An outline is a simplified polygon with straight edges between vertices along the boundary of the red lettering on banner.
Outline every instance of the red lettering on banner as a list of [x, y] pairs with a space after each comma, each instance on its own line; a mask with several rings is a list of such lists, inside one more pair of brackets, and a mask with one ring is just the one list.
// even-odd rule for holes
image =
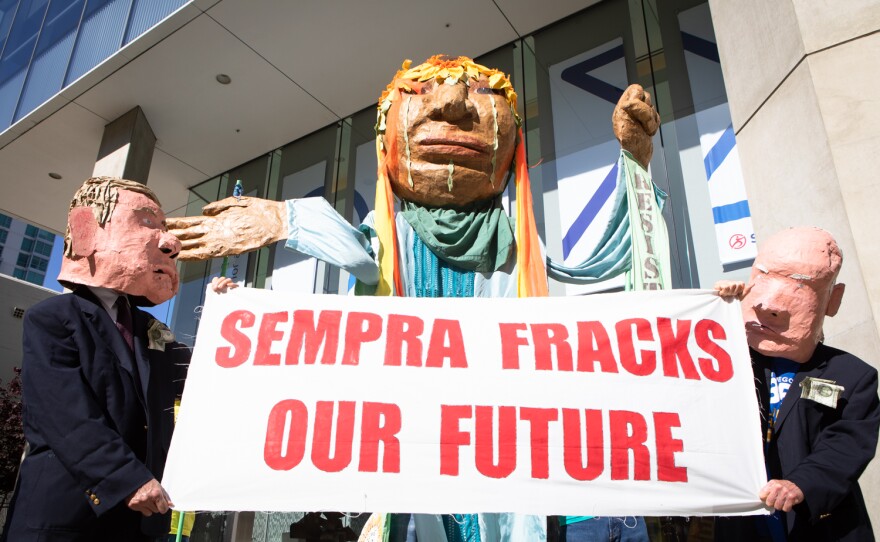
[[578, 335], [578, 352], [577, 371], [588, 372], [594, 372], [596, 363], [599, 364], [601, 372], [608, 373], [617, 373], [618, 369], [608, 334], [601, 322], [595, 321], [582, 321], [577, 323]]
[[[317, 401], [314, 434], [312, 449], [312, 463], [319, 469], [326, 472], [339, 472], [349, 465], [351, 461], [354, 430], [355, 405], [353, 401], [338, 401], [338, 413], [336, 418], [335, 439], [331, 438], [334, 424], [333, 417], [335, 402], [329, 401]], [[333, 454], [331, 455], [331, 444], [335, 444]]]
[[499, 327], [502, 350], [502, 369], [519, 369], [519, 346], [524, 346], [530, 344], [525, 337], [521, 337], [518, 332], [523, 331], [527, 329], [527, 325], [523, 323], [499, 323]]
[[251, 348], [251, 342], [247, 336], [238, 329], [254, 326], [256, 318], [253, 312], [242, 310], [232, 312], [223, 319], [220, 329], [221, 337], [229, 342], [232, 346], [218, 347], [215, 354], [215, 362], [222, 368], [234, 368], [239, 366], [249, 359]]
[[253, 365], [280, 365], [281, 359], [281, 355], [271, 353], [272, 343], [280, 340], [285, 336], [283, 332], [277, 330], [278, 324], [288, 320], [288, 312], [276, 312], [274, 313], [265, 313], [261, 320], [254, 359]]
[[[682, 427], [678, 413], [656, 412], [648, 419], [640, 413], [620, 410], [608, 411], [606, 430], [603, 410], [562, 408], [562, 456], [565, 473], [574, 480], [591, 481], [601, 477], [610, 464], [610, 480], [651, 481], [652, 466], [656, 466], [656, 481], [687, 482], [687, 468], [676, 465], [675, 454], [684, 451], [684, 441], [673, 437], [672, 429]], [[506, 478], [515, 472], [517, 467], [517, 425], [521, 420], [529, 425], [530, 434], [524, 445], [528, 446], [531, 460], [530, 475], [532, 479], [550, 479], [550, 452], [560, 453], [558, 445], [550, 446], [551, 423], [559, 421], [560, 409], [524, 407], [496, 406], [442, 405], [440, 425], [440, 470], [443, 475], [460, 476], [462, 456], [473, 461], [477, 472], [488, 478]], [[473, 428], [462, 429], [462, 420], [474, 418]], [[648, 442], [649, 422], [654, 423], [654, 441]], [[462, 447], [470, 447], [473, 442], [473, 454], [462, 454]], [[606, 458], [606, 449], [611, 450]]]
[[[517, 421], [516, 408], [509, 406], [498, 407], [498, 430], [494, 431], [493, 415], [494, 407], [486, 406], [476, 406], [476, 412], [475, 429], [476, 433], [475, 444], [475, 463], [478, 471], [485, 476], [493, 478], [506, 478], [516, 469], [516, 429]], [[495, 434], [498, 434], [498, 462], [494, 462], [495, 450]]]
[[[298, 400], [290, 399], [279, 402], [274, 406], [269, 415], [264, 451], [264, 461], [271, 468], [275, 470], [290, 470], [298, 465], [304, 457], [306, 440], [308, 428], [308, 412], [305, 404]], [[286, 447], [283, 442], [286, 434], [287, 440]], [[290, 422], [286, 421], [290, 415]]]
[[658, 481], [677, 482], [688, 482], [687, 468], [676, 466], [674, 454], [683, 451], [683, 441], [672, 437], [672, 427], [681, 427], [679, 415], [675, 413], [656, 412], [652, 415], [654, 419], [657, 466], [657, 477]]
[[562, 324], [532, 324], [531, 329], [535, 351], [535, 365], [537, 370], [553, 370], [553, 351], [556, 351], [557, 371], [573, 371], [572, 349], [567, 341], [568, 337], [568, 329]]
[[549, 422], [558, 420], [558, 409], [520, 407], [520, 418], [530, 424], [531, 462], [531, 477], [537, 479], [549, 479]]
[[363, 343], [376, 341], [382, 336], [382, 319], [380, 315], [362, 312], [350, 312], [347, 317], [345, 336], [345, 343], [341, 363], [345, 365], [357, 365], [360, 360], [360, 349]]
[[405, 344], [406, 350], [406, 366], [422, 367], [422, 345], [420, 337], [424, 330], [424, 322], [419, 317], [397, 314], [388, 314], [385, 362], [385, 366], [400, 366], [403, 358], [402, 351]]
[[[298, 466], [305, 456], [307, 442], [311, 436], [311, 461], [316, 468], [329, 473], [339, 472], [351, 466], [356, 430], [356, 416], [357, 404], [352, 401], [317, 401], [311, 427], [308, 408], [301, 400], [287, 399], [276, 404], [269, 413], [264, 450], [264, 462], [274, 470], [290, 470]], [[377, 472], [379, 463], [379, 442], [383, 447], [382, 472], [400, 473], [400, 445], [397, 435], [401, 428], [400, 408], [396, 404], [364, 402], [361, 407], [359, 472]]]
[[400, 473], [400, 444], [397, 435], [401, 428], [401, 415], [399, 407], [395, 404], [365, 402], [363, 408], [359, 470], [361, 472], [378, 472], [379, 445], [381, 441], [383, 449], [382, 472], [391, 473]]
[[643, 416], [637, 412], [611, 410], [609, 414], [609, 429], [611, 444], [611, 480], [623, 480], [630, 479], [630, 451], [632, 451], [633, 461], [633, 480], [650, 480], [650, 454], [646, 445], [647, 437], [647, 425]]
[[445, 359], [449, 359], [449, 368], [467, 368], [468, 366], [460, 324], [458, 320], [438, 319], [434, 320], [425, 367], [442, 367]]
[[695, 336], [697, 344], [702, 350], [714, 359], [715, 363], [709, 358], [698, 358], [698, 363], [705, 378], [717, 382], [725, 382], [731, 379], [733, 375], [733, 367], [731, 357], [714, 339], [726, 340], [726, 334], [724, 328], [716, 321], [705, 319], [697, 323], [695, 330]]
[[[602, 411], [589, 409], [585, 410], [586, 421], [584, 426], [585, 440], [581, 437], [581, 415], [578, 409], [562, 409], [563, 419], [564, 466], [567, 473], [573, 478], [580, 481], [588, 481], [596, 479], [604, 470], [604, 460]], [[583, 451], [585, 447], [587, 453], [585, 466], [583, 462]]]
[[680, 363], [683, 375], [687, 379], [699, 380], [700, 378], [693, 360], [688, 349], [688, 339], [690, 334], [691, 320], [676, 320], [677, 331], [672, 329], [672, 319], [660, 317], [657, 321], [657, 326], [661, 349], [663, 372], [664, 376], [679, 378], [678, 368]]
[[318, 356], [318, 351], [323, 344], [321, 363], [326, 365], [335, 364], [338, 350], [339, 333], [342, 311], [320, 311], [318, 323], [314, 322], [314, 310], [295, 310], [293, 314], [293, 323], [286, 353], [285, 364], [290, 365], [297, 365], [305, 347], [303, 359], [304, 364], [314, 364]]
[[630, 373], [637, 376], [644, 376], [652, 374], [656, 367], [656, 352], [649, 350], [640, 350], [640, 362], [635, 353], [635, 343], [631, 329], [635, 326], [638, 339], [642, 341], [653, 341], [650, 322], [641, 318], [620, 320], [615, 326], [620, 354], [620, 364]]
[[441, 405], [440, 452], [440, 475], [459, 476], [459, 447], [471, 444], [470, 432], [463, 432], [460, 428], [460, 420], [469, 419], [473, 417], [473, 406]]

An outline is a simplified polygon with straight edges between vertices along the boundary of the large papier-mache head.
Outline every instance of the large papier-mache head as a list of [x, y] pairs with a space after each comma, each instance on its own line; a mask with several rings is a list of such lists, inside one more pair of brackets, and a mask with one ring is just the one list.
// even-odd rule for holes
[[822, 336], [822, 324], [826, 316], [833, 316], [838, 312], [844, 291], [844, 284], [835, 283], [842, 264], [842, 252], [831, 234], [819, 228], [801, 227], [784, 230], [775, 234], [761, 244], [752, 269], [749, 290], [741, 302], [749, 346], [765, 355], [784, 358], [803, 363], [809, 360]]
[[414, 68], [409, 60], [405, 61], [381, 96], [378, 106], [377, 139], [378, 176], [376, 202], [376, 229], [380, 242], [380, 268], [379, 295], [400, 294], [401, 286], [397, 266], [395, 228], [393, 217], [393, 196], [429, 208], [474, 208], [497, 197], [504, 190], [514, 164], [517, 187], [516, 230], [519, 295], [546, 295], [546, 275], [533, 215], [523, 139], [516, 110], [516, 94], [509, 79], [503, 72], [477, 64], [471, 58], [436, 55]]
[[477, 64], [467, 57], [449, 58], [438, 55], [413, 68], [407, 60], [380, 97], [377, 130], [385, 168], [395, 194], [402, 199], [433, 207], [462, 207], [495, 197], [505, 188], [513, 157], [518, 119], [516, 112], [516, 94], [506, 74]]
[[176, 258], [180, 250], [180, 242], [166, 230], [164, 214], [154, 193], [142, 183], [110, 177], [97, 177], [86, 180], [71, 200], [62, 264], [58, 282], [74, 290], [78, 285], [104, 287], [133, 297], [137, 304], [152, 305], [164, 302], [175, 295], [179, 285]]

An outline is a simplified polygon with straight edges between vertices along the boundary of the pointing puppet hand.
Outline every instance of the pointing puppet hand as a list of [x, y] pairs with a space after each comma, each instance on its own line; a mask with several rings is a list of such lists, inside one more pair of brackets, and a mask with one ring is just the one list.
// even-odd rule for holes
[[626, 89], [617, 104], [612, 116], [613, 130], [622, 148], [632, 153], [633, 157], [646, 168], [650, 162], [653, 151], [652, 136], [657, 132], [660, 122], [659, 115], [653, 107], [650, 94], [637, 84], [633, 84]]
[[281, 202], [248, 197], [230, 197], [207, 205], [203, 209], [203, 216], [198, 216], [166, 219], [168, 230], [181, 241], [182, 249], [178, 258], [183, 261], [203, 260], [248, 252], [287, 238], [285, 202]]

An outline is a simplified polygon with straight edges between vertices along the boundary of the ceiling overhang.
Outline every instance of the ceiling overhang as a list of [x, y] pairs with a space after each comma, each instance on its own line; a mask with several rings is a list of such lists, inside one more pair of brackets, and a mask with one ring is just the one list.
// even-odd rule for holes
[[[0, 171], [3, 177], [0, 210], [47, 229], [63, 233], [69, 200], [78, 186], [92, 174], [105, 125], [139, 105], [157, 138], [148, 184], [171, 214], [181, 214], [189, 187], [372, 105], [405, 57], [418, 62], [434, 54], [479, 56], [593, 4], [599, 0], [559, 0], [537, 3], [530, 0], [446, 0], [442, 2], [414, 2], [407, 0], [372, 2], [193, 0], [0, 135]], [[229, 74], [232, 83], [223, 86], [215, 80], [218, 73]], [[60, 181], [49, 177], [50, 172], [62, 175]]]

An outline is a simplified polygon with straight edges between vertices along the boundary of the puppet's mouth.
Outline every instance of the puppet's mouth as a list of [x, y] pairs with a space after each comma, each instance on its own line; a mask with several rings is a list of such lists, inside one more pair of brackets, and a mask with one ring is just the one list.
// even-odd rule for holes
[[459, 137], [453, 137], [445, 136], [443, 137], [428, 137], [418, 142], [419, 146], [429, 152], [440, 151], [445, 153], [488, 154], [488, 145], [479, 139], [465, 136]]
[[763, 334], [767, 334], [780, 335], [777, 331], [770, 327], [760, 323], [756, 321], [750, 321], [746, 323], [746, 330], [749, 332], [755, 332]]
[[155, 268], [153, 271], [154, 274], [161, 275], [165, 275], [169, 277], [169, 278], [173, 276], [173, 274], [168, 270], [160, 268]]

